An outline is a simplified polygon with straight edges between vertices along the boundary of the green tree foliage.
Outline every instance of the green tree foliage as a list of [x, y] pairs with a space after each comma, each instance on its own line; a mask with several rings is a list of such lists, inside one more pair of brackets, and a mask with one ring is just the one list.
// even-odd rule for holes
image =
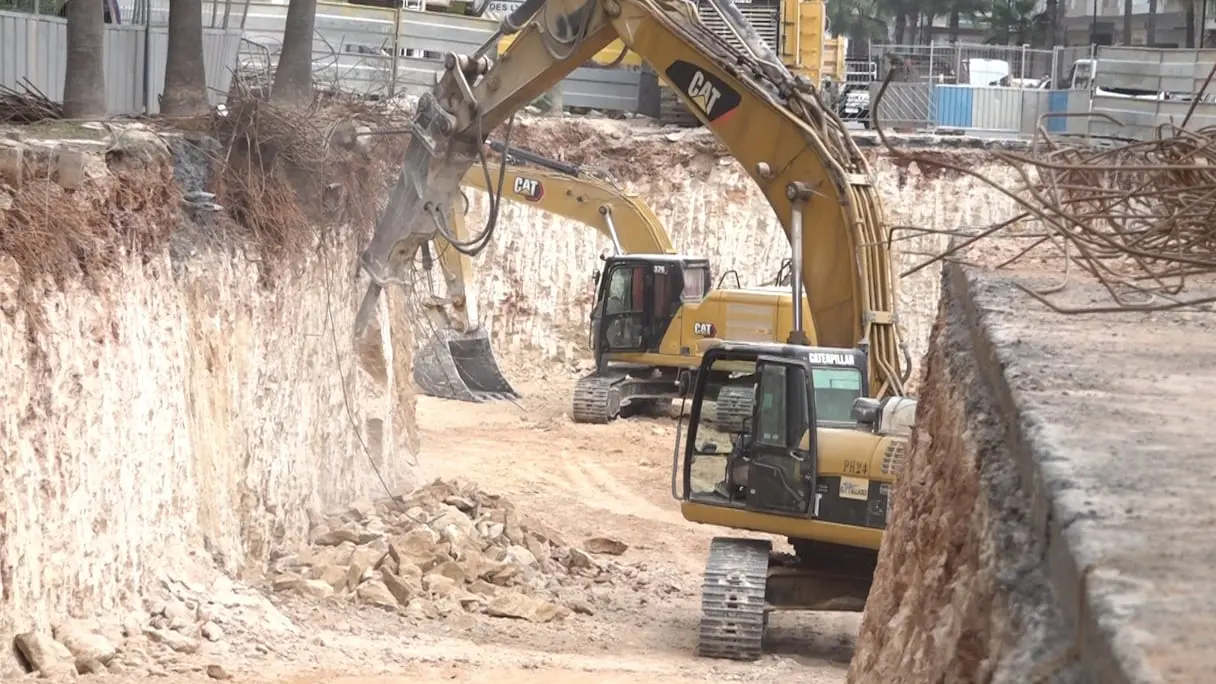
[[927, 43], [934, 38], [931, 27], [947, 27], [949, 41], [960, 41], [961, 24], [964, 19], [981, 23], [989, 27], [984, 41], [991, 44], [1030, 45], [1037, 47], [1056, 45], [1061, 6], [1057, 0], [1047, 0], [1045, 11], [1035, 12], [1035, 0], [905, 0], [827, 0], [827, 14], [829, 29], [833, 34], [849, 38], [851, 43], [865, 44], [882, 42], [907, 43]]

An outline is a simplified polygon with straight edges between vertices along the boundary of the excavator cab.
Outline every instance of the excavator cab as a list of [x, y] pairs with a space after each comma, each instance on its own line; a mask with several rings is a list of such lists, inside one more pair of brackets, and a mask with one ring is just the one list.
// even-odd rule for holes
[[[685, 502], [770, 514], [813, 518], [817, 512], [818, 428], [864, 431], [856, 417], [855, 406], [867, 396], [866, 357], [860, 350], [727, 342], [707, 350], [695, 380], [684, 380], [682, 390], [692, 394], [687, 436], [683, 444], [683, 459], [677, 442], [672, 485], [678, 477], [682, 484], [673, 488], [673, 496]], [[731, 375], [733, 385], [750, 385], [752, 399], [747, 419], [716, 421], [715, 397], [709, 389], [711, 378]]]
[[606, 372], [610, 354], [659, 352], [660, 345], [683, 303], [686, 290], [703, 293], [709, 289], [711, 274], [707, 259], [675, 255], [634, 255], [607, 256], [597, 280], [597, 294], [591, 316], [592, 343], [598, 372]]

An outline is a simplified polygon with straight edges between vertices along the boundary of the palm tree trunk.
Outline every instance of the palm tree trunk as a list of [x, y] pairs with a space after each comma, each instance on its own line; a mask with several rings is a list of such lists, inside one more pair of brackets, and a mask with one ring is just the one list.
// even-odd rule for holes
[[66, 15], [67, 20], [66, 37], [68, 46], [65, 70], [63, 112], [65, 117], [71, 119], [97, 118], [104, 117], [107, 113], [104, 65], [104, 13], [102, 0], [68, 0]]
[[169, 0], [168, 45], [164, 93], [160, 111], [167, 116], [191, 116], [205, 113], [210, 108], [207, 97], [202, 30], [202, 9], [201, 0]]
[[1195, 47], [1196, 27], [1196, 13], [1194, 0], [1187, 2], [1185, 13], [1185, 28], [1186, 32], [1185, 43], [1185, 48], [1192, 49]]
[[894, 36], [894, 42], [897, 46], [903, 44], [908, 25], [908, 19], [907, 15], [901, 12], [897, 17], [896, 20]]
[[1132, 28], [1133, 6], [1133, 0], [1124, 0], [1123, 17], [1123, 29], [1122, 44], [1129, 47], [1132, 43]]
[[[950, 42], [954, 43], [958, 42], [960, 33], [961, 13], [958, 9], [953, 9], [950, 14], [949, 21], [949, 38]], [[1049, 2], [1054, 2], [1057, 0], [1049, 0]]]
[[272, 87], [272, 99], [279, 102], [297, 105], [307, 104], [312, 98], [312, 54], [316, 8], [316, 0], [290, 0], [286, 18], [284, 40]]
[[1157, 0], [1149, 0], [1148, 5], [1148, 16], [1146, 22], [1146, 43], [1150, 48], [1156, 44], [1156, 20], [1158, 8], [1157, 5]]

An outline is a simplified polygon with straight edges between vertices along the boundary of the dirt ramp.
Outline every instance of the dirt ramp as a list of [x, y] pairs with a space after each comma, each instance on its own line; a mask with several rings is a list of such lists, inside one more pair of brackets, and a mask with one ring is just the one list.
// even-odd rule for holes
[[[359, 295], [349, 273], [357, 246], [352, 235], [310, 245], [271, 270], [252, 246], [228, 233], [222, 216], [174, 186], [174, 155], [164, 140], [148, 131], [128, 131], [115, 140], [99, 128], [67, 131], [98, 142], [6, 142], [7, 173], [0, 174], [0, 311], [0, 353], [10, 364], [0, 379], [0, 635], [47, 627], [66, 615], [93, 615], [138, 607], [141, 591], [164, 573], [242, 572], [265, 561], [273, 544], [306, 537], [308, 508], [325, 508], [383, 489], [369, 462], [374, 463], [391, 488], [409, 483], [408, 461], [416, 446], [411, 398], [393, 385], [408, 368], [408, 344], [394, 344], [385, 331], [355, 350], [350, 332]], [[408, 334], [406, 323], [389, 319], [383, 303], [380, 330]], [[179, 160], [178, 177], [206, 177], [208, 169]], [[358, 355], [378, 358], [375, 375], [354, 366]]]

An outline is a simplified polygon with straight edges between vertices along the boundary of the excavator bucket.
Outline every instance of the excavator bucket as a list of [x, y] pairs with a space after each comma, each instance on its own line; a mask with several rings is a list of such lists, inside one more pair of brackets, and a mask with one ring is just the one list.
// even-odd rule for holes
[[496, 361], [487, 331], [483, 328], [474, 333], [465, 335], [449, 330], [440, 330], [433, 334], [427, 343], [415, 356], [413, 374], [416, 384], [428, 396], [479, 403], [487, 401], [516, 399], [520, 397], [503, 375]]

